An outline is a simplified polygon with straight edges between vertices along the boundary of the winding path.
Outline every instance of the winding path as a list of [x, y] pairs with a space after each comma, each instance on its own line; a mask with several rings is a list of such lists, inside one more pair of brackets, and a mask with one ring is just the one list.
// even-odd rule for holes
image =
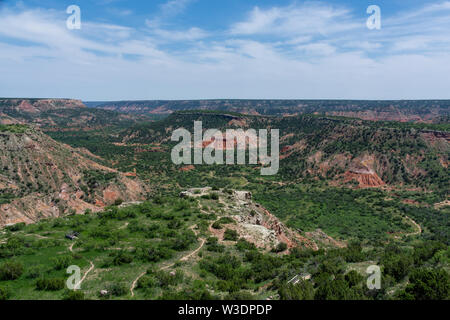
[[408, 216], [405, 217], [417, 228], [417, 231], [411, 233], [405, 234], [405, 236], [409, 236], [420, 235], [422, 233], [422, 229], [420, 225], [411, 218]]
[[75, 288], [81, 288], [81, 286], [82, 282], [86, 279], [87, 275], [95, 268], [95, 266], [92, 261], [89, 261], [91, 266], [90, 267], [84, 275], [82, 279], [75, 285]]
[[[82, 282], [86, 279], [87, 275], [95, 268], [95, 266], [92, 261], [89, 261], [90, 265], [90, 267], [86, 272], [82, 278], [79, 282], [75, 284], [75, 288], [81, 288], [81, 286]], [[69, 251], [73, 253], [73, 247], [75, 244], [75, 242], [72, 242], [68, 249], [69, 249]]]
[[[191, 257], [199, 252], [202, 248], [206, 242], [206, 239], [202, 238], [198, 238], [201, 242], [200, 246], [196, 249], [172, 263], [160, 268], [159, 270], [161, 271], [166, 270], [174, 266], [177, 261], [186, 261]], [[131, 295], [131, 297], [134, 297], [134, 290], [136, 287], [137, 283], [141, 277], [143, 277], [147, 272], [148, 271], [144, 271], [134, 280], [132, 284], [130, 289]], [[194, 229], [196, 225], [194, 225], [189, 228], [190, 229], [197, 235], [197, 233]]]

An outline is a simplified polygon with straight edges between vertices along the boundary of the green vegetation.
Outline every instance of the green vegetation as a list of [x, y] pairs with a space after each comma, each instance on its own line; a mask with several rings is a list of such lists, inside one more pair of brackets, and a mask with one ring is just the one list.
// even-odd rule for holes
[[25, 133], [29, 128], [27, 125], [17, 124], [4, 125], [0, 124], [0, 133], [2, 132], [6, 132], [20, 134]]
[[[42, 220], [34, 225], [17, 224], [4, 228], [0, 234], [0, 299], [130, 299], [132, 290], [135, 299], [267, 299], [305, 300], [364, 299], [449, 299], [450, 241], [448, 207], [434, 205], [448, 199], [449, 173], [443, 164], [448, 158], [448, 144], [433, 142], [434, 134], [441, 135], [448, 130], [448, 123], [424, 124], [367, 121], [322, 115], [305, 115], [281, 118], [271, 115], [295, 109], [294, 105], [287, 107], [278, 103], [272, 111], [261, 105], [261, 113], [269, 116], [244, 116], [221, 107], [215, 111], [182, 111], [155, 122], [120, 121], [106, 124], [111, 114], [96, 110], [89, 132], [75, 129], [49, 132], [50, 137], [78, 148], [86, 148], [93, 153], [92, 160], [124, 172], [134, 172], [152, 189], [151, 197], [142, 204], [120, 208], [121, 198], [101, 212]], [[194, 120], [202, 120], [204, 128], [226, 129], [236, 119], [244, 122], [244, 128], [281, 128], [281, 154], [289, 155], [282, 159], [278, 176], [261, 177], [257, 166], [197, 165], [187, 170], [170, 162], [170, 150], [174, 144], [167, 139], [173, 129], [180, 127], [192, 130]], [[242, 210], [229, 204], [235, 190], [250, 190], [254, 199], [299, 236], [314, 240], [319, 248], [315, 251], [302, 246], [292, 249], [283, 241], [265, 250], [248, 241], [238, 231], [241, 226], [234, 217]], [[345, 180], [346, 175], [368, 155], [375, 159], [371, 166], [388, 186], [384, 188], [358, 188], [358, 182]], [[86, 202], [94, 203], [93, 195], [99, 187], [117, 183], [119, 174], [86, 169], [82, 173], [79, 188], [87, 194]], [[67, 268], [70, 264], [79, 266], [86, 277], [79, 291], [66, 290]], [[380, 265], [383, 287], [379, 290], [368, 290], [365, 284], [368, 265]], [[200, 191], [194, 192], [195, 197], [183, 200], [177, 195], [188, 188], [209, 186], [214, 190], [200, 197]], [[22, 195], [5, 189], [0, 194], [0, 204], [6, 204]], [[316, 101], [305, 108], [325, 112], [332, 102]], [[370, 110], [380, 110], [383, 106], [375, 102], [367, 102]], [[65, 235], [74, 232], [81, 234], [73, 242], [66, 239]], [[414, 112], [426, 114], [426, 108], [417, 103]], [[74, 123], [67, 119], [57, 125], [73, 128]], [[248, 219], [259, 219], [254, 210]], [[16, 174], [8, 163], [5, 171]], [[30, 182], [29, 188], [42, 189]]]

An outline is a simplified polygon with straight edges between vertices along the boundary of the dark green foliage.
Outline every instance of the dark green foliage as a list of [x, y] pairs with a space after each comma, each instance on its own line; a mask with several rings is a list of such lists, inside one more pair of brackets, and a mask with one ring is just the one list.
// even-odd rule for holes
[[73, 260], [74, 259], [70, 256], [60, 256], [62, 257], [57, 257], [52, 259], [55, 270], [60, 270], [65, 269], [71, 265]]
[[208, 237], [206, 244], [206, 247], [208, 251], [215, 252], [224, 252], [225, 248], [225, 246], [218, 243], [218, 239], [215, 237]]
[[315, 293], [315, 299], [318, 300], [359, 300], [364, 298], [362, 291], [350, 287], [346, 280], [341, 276], [337, 276], [334, 280], [330, 281], [322, 282], [318, 287]]
[[22, 264], [20, 262], [12, 261], [7, 261], [0, 265], [0, 281], [15, 280], [19, 278], [23, 273], [24, 269]]
[[296, 284], [286, 284], [280, 287], [278, 291], [281, 300], [314, 300], [314, 289], [312, 284], [308, 281], [301, 280]]
[[16, 224], [15, 224], [11, 226], [7, 226], [5, 229], [12, 232], [16, 232], [24, 229], [24, 228], [26, 224], [24, 223], [18, 223]]
[[421, 269], [415, 269], [411, 274], [409, 278], [409, 283], [405, 290], [399, 293], [399, 297], [403, 299], [426, 300], [448, 300], [450, 297], [450, 276], [444, 269], [436, 269], [436, 270], [420, 268]]
[[65, 280], [62, 278], [41, 278], [36, 281], [36, 289], [42, 291], [57, 291], [62, 290], [65, 286]]
[[239, 291], [237, 292], [232, 292], [228, 294], [225, 296], [225, 300], [240, 300], [242, 301], [255, 300], [255, 298], [251, 293], [244, 291]]
[[363, 281], [364, 277], [354, 270], [352, 270], [345, 275], [345, 279], [349, 285], [350, 287], [354, 287], [361, 283]]
[[123, 250], [117, 252], [112, 254], [112, 264], [116, 266], [124, 265], [125, 264], [129, 264], [133, 261], [133, 257], [132, 254]]
[[11, 290], [9, 288], [5, 287], [0, 287], [0, 301], [3, 301], [8, 300], [11, 296]]
[[85, 299], [85, 293], [79, 290], [67, 290], [64, 292], [63, 299], [63, 300], [72, 301], [86, 300]]
[[45, 268], [41, 265], [33, 266], [32, 266], [27, 270], [26, 277], [26, 278], [31, 279], [36, 279], [42, 276], [45, 270]]
[[107, 290], [110, 295], [115, 296], [117, 297], [122, 296], [129, 292], [129, 290], [125, 284], [121, 283], [113, 283], [107, 286]]
[[236, 248], [240, 251], [251, 250], [255, 250], [256, 248], [256, 246], [252, 243], [249, 242], [243, 238], [241, 238], [237, 241], [236, 246]]
[[276, 253], [280, 253], [286, 251], [288, 247], [286, 243], [282, 242], [280, 242], [276, 247], [271, 250]]
[[6, 132], [20, 134], [25, 133], [29, 128], [27, 125], [17, 124], [4, 125], [0, 124], [0, 132]]
[[392, 276], [396, 281], [400, 281], [408, 274], [412, 267], [414, 262], [413, 256], [412, 256], [411, 252], [405, 251], [398, 248], [392, 247], [394, 248], [388, 248], [385, 253], [381, 261], [384, 267], [383, 272], [384, 274]]
[[238, 233], [234, 230], [230, 229], [226, 229], [224, 235], [224, 240], [229, 241], [237, 241], [238, 239]]

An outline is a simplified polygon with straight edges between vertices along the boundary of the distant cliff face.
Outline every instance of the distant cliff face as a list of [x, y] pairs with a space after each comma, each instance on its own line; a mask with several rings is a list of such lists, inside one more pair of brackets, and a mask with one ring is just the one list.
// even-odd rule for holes
[[116, 125], [132, 123], [139, 120], [146, 120], [144, 116], [137, 116], [117, 113], [117, 112], [87, 108], [81, 100], [67, 99], [0, 99], [0, 124], [22, 123], [35, 125], [47, 129], [63, 130], [78, 129], [93, 129], [112, 125]]
[[89, 159], [87, 154], [82, 151], [57, 142], [41, 132], [23, 125], [0, 126], [0, 226], [12, 223], [24, 222], [29, 223], [48, 217], [56, 217], [71, 213], [81, 213], [88, 209], [96, 212], [106, 205], [113, 204], [116, 200], [133, 201], [145, 199], [146, 191], [145, 186], [137, 179], [131, 179], [113, 169], [101, 165]]
[[0, 99], [0, 110], [6, 113], [11, 112], [26, 114], [35, 114], [45, 112], [52, 110], [62, 109], [85, 108], [86, 107], [81, 100], [67, 99]]
[[450, 100], [402, 101], [364, 101], [342, 100], [230, 100], [189, 100], [167, 101], [160, 100], [138, 101], [120, 101], [88, 103], [91, 107], [107, 110], [112, 110], [132, 114], [170, 114], [177, 111], [192, 110], [207, 110], [235, 112], [252, 115], [283, 115], [306, 114], [322, 114], [358, 118], [366, 120], [379, 121], [424, 122], [434, 122], [441, 117], [450, 115]]

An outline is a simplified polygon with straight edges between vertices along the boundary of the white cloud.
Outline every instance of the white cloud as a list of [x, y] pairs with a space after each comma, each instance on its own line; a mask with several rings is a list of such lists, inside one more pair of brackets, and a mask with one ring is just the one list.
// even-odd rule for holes
[[[346, 98], [365, 99], [402, 98], [449, 98], [448, 75], [450, 71], [450, 35], [444, 31], [449, 24], [448, 1], [437, 6], [427, 6], [421, 9], [386, 18], [381, 31], [371, 31], [365, 28], [364, 19], [357, 18], [352, 11], [345, 8], [319, 4], [303, 4], [265, 9], [254, 8], [245, 20], [224, 27], [222, 32], [204, 30], [193, 26], [184, 29], [148, 22], [146, 28], [138, 29], [123, 26], [84, 21], [82, 30], [70, 31], [65, 28], [65, 22], [55, 12], [42, 10], [0, 11], [0, 72], [9, 76], [0, 78], [0, 96], [75, 97], [94, 100], [111, 99], [255, 98]], [[180, 12], [173, 3], [172, 13]], [[431, 13], [436, 19], [426, 19]]]
[[357, 23], [351, 21], [349, 11], [343, 8], [338, 8], [320, 3], [315, 3], [309, 2], [301, 5], [293, 5], [285, 7], [275, 7], [265, 10], [255, 7], [251, 12], [246, 21], [235, 23], [231, 28], [230, 33], [237, 35], [244, 35], [267, 34], [275, 35], [283, 37], [288, 37], [293, 35], [316, 34], [331, 34], [335, 32], [341, 32], [359, 27]]
[[164, 16], [170, 16], [177, 15], [184, 11], [188, 4], [189, 4], [195, 0], [170, 0], [165, 3], [161, 5], [161, 11]]

